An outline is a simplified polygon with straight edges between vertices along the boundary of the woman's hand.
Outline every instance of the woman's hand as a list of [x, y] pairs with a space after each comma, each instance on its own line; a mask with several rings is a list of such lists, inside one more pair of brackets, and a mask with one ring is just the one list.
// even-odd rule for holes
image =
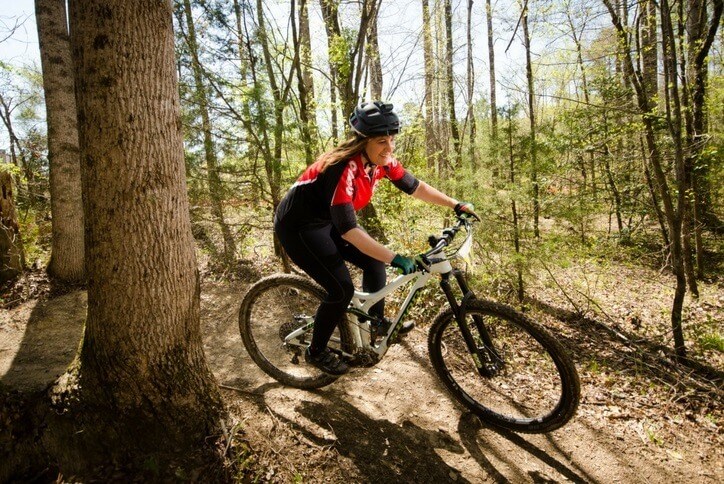
[[397, 253], [392, 260], [391, 265], [396, 268], [400, 269], [403, 275], [412, 274], [416, 269], [416, 263], [414, 259], [409, 257], [403, 256]]
[[472, 216], [479, 221], [481, 220], [479, 216], [475, 213], [473, 204], [469, 202], [459, 202], [454, 206], [454, 211], [457, 216], [464, 214], [468, 214]]

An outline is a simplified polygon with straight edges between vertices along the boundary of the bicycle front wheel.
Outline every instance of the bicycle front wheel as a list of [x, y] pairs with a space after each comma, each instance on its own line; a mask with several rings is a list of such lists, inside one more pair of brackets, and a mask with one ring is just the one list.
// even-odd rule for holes
[[575, 413], [580, 395], [580, 384], [574, 364], [560, 344], [543, 329], [524, 315], [510, 307], [490, 301], [470, 300], [466, 309], [465, 324], [476, 347], [472, 355], [451, 309], [444, 310], [436, 319], [430, 331], [428, 345], [433, 367], [447, 388], [458, 401], [489, 424], [523, 433], [541, 433], [555, 430], [569, 421]]
[[[284, 385], [307, 389], [319, 388], [334, 382], [338, 377], [327, 374], [304, 362], [304, 351], [311, 341], [313, 328], [311, 323], [319, 305], [326, 292], [307, 278], [286, 274], [280, 274], [263, 278], [250, 288], [242, 302], [239, 314], [239, 323], [242, 340], [250, 356], [263, 371]], [[346, 326], [342, 323], [335, 331], [328, 345], [330, 348], [339, 350], [349, 347], [349, 338]], [[298, 335], [291, 339], [287, 338], [292, 333]]]

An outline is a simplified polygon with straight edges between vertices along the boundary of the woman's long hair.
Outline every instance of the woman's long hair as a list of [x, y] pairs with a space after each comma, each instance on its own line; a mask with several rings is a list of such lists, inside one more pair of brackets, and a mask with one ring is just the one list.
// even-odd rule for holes
[[342, 161], [346, 160], [363, 151], [368, 139], [360, 136], [355, 136], [343, 142], [334, 148], [324, 153], [317, 158], [316, 162], [322, 164], [319, 168], [320, 172], [324, 172], [328, 167]]

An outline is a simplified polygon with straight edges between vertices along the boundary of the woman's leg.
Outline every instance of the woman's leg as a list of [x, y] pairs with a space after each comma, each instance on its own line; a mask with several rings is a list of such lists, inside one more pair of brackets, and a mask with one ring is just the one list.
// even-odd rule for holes
[[[358, 267], [363, 271], [362, 290], [366, 292], [374, 292], [383, 288], [387, 282], [386, 272], [384, 263], [365, 254], [351, 244], [345, 241], [341, 237], [336, 230], [332, 230], [332, 239], [336, 243], [343, 258]], [[384, 298], [370, 308], [370, 314], [384, 318]]]
[[310, 354], [317, 355], [326, 349], [329, 340], [336, 326], [342, 319], [353, 295], [354, 289], [351, 277], [338, 248], [331, 235], [332, 227], [328, 226], [306, 230], [286, 230], [278, 224], [275, 229], [283, 246], [292, 260], [305, 272], [324, 288], [327, 294], [320, 305], [316, 314], [312, 342], [310, 348]]

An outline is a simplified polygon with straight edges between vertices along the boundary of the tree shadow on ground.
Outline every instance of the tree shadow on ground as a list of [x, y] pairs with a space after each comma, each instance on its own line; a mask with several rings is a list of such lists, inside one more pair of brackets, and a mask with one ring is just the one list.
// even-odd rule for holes
[[[557, 482], [537, 471], [524, 471], [517, 467], [510, 457], [497, 452], [494, 445], [489, 445], [485, 438], [479, 436], [479, 432], [484, 429], [492, 431], [548, 466], [570, 481], [575, 482], [597, 483], [597, 480], [573, 464], [566, 464], [546, 450], [540, 448], [519, 435], [511, 431], [484, 426], [474, 414], [467, 412], [462, 414], [458, 424], [458, 431], [462, 443], [465, 448], [491, 478], [500, 483], [527, 481], [537, 482]], [[508, 477], [495, 466], [490, 457], [509, 463], [510, 470]]]
[[0, 383], [4, 386], [22, 391], [31, 391], [45, 388], [64, 372], [74, 359], [83, 334], [87, 308], [85, 291], [76, 291], [53, 298], [38, 300], [27, 319], [27, 323], [24, 328], [11, 318], [7, 327], [2, 329], [4, 333], [3, 351], [7, 352], [4, 357], [17, 349], [10, 364], [6, 364], [0, 367], [7, 369], [0, 376]]
[[398, 424], [385, 420], [371, 418], [345, 400], [326, 392], [313, 392], [329, 402], [302, 401], [295, 409], [298, 414], [320, 428], [333, 431], [334, 438], [321, 437], [311, 429], [277, 414], [275, 416], [300, 432], [309, 440], [319, 446], [331, 446], [341, 455], [349, 459], [356, 467], [362, 482], [398, 482], [435, 483], [452, 481], [469, 482], [462, 477], [460, 471], [448, 465], [435, 450], [440, 449], [461, 455], [465, 451], [457, 441], [445, 432], [424, 429], [409, 421]]
[[672, 386], [696, 389], [701, 394], [718, 393], [724, 384], [724, 372], [703, 363], [690, 359], [678, 361], [672, 349], [638, 335], [629, 333], [620, 328], [607, 325], [595, 319], [581, 315], [575, 311], [560, 308], [536, 299], [529, 299], [530, 303], [539, 310], [568, 325], [575, 333], [566, 337], [561, 334], [555, 334], [579, 363], [594, 361], [616, 371], [632, 371], [649, 379], [663, 381]]

